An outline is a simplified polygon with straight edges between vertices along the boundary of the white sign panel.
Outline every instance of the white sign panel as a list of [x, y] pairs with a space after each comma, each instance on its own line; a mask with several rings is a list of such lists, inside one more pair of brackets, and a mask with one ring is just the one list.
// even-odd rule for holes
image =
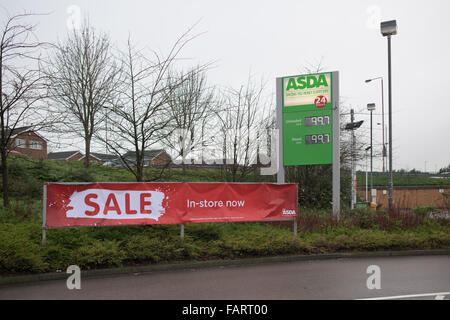
[[319, 108], [324, 107], [329, 102], [331, 102], [331, 73], [326, 73], [322, 74], [296, 76], [283, 78], [283, 89], [284, 106], [287, 107], [291, 106], [314, 105]]

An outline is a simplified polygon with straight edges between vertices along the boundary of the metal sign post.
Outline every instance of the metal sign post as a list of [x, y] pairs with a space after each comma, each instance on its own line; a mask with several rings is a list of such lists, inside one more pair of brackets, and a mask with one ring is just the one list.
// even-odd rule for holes
[[43, 191], [43, 212], [42, 221], [43, 219], [42, 226], [42, 247], [45, 248], [46, 246], [46, 211], [47, 193], [47, 188], [46, 184], [44, 184]]
[[[282, 79], [277, 77], [276, 85], [276, 89], [277, 95], [276, 99], [277, 107], [276, 111], [277, 115], [278, 142], [278, 147], [277, 162], [278, 166], [277, 175], [277, 184], [281, 184], [285, 183], [285, 173], [283, 159], [283, 132], [282, 109], [283, 99], [281, 94], [282, 90]], [[297, 237], [297, 219], [294, 219], [293, 224], [293, 231], [294, 237]]]
[[339, 220], [340, 210], [340, 141], [339, 92], [339, 72], [333, 72], [283, 77], [276, 78], [277, 100], [277, 126], [279, 131], [278, 150], [278, 161], [277, 183], [285, 183], [285, 177], [284, 166], [327, 164], [332, 164], [332, 183], [333, 187], [332, 198], [333, 204], [332, 211], [334, 220]]
[[333, 129], [333, 151], [332, 174], [332, 200], [333, 202], [332, 207], [333, 219], [339, 220], [340, 216], [340, 122], [339, 99], [339, 74], [336, 70], [336, 72], [332, 72], [332, 79], [333, 87], [332, 85], [333, 109]]

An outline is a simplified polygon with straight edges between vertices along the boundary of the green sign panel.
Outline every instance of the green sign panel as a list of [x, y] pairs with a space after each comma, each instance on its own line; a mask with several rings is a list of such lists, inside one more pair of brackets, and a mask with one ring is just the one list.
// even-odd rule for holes
[[333, 160], [333, 141], [332, 78], [331, 73], [319, 73], [313, 74], [284, 77], [282, 79], [282, 102], [283, 148], [283, 162], [284, 166], [321, 164], [332, 164]]

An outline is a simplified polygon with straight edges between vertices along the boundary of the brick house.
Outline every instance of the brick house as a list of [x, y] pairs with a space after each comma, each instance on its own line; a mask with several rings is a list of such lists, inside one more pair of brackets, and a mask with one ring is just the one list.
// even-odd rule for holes
[[[117, 162], [119, 160], [118, 159], [117, 155], [111, 154], [105, 154], [101, 153], [91, 152], [90, 155], [90, 161], [95, 162], [101, 164]], [[84, 156], [79, 160], [84, 160], [85, 156]]]
[[[171, 156], [167, 154], [164, 150], [158, 149], [156, 150], [148, 150], [144, 152], [144, 167], [153, 166], [164, 166], [172, 162]], [[123, 159], [124, 159], [132, 164], [134, 164], [136, 160], [135, 156], [135, 152], [131, 151], [128, 151], [127, 153], [123, 155]]]
[[9, 150], [34, 158], [39, 159], [47, 159], [47, 142], [45, 138], [44, 138], [33, 130], [31, 126], [25, 127], [15, 128], [11, 131], [7, 129], [7, 134], [11, 133], [10, 134], [9, 143]]
[[56, 160], [73, 161], [77, 161], [85, 157], [84, 156], [80, 151], [74, 150], [76, 151], [52, 152], [48, 154], [48, 157], [46, 157], [50, 160]]
[[[48, 159], [51, 160], [75, 161], [84, 161], [86, 156], [81, 151], [75, 150], [73, 151], [53, 152], [48, 154]], [[111, 160], [108, 159], [112, 159], [117, 158], [116, 156], [97, 153], [92, 152], [90, 155], [90, 161], [93, 162], [101, 164], [102, 164], [106, 162]]]

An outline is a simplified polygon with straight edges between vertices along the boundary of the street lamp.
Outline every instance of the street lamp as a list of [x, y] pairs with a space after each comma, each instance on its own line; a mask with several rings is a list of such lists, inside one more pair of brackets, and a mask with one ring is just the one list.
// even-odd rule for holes
[[372, 193], [373, 185], [373, 138], [372, 140], [373, 134], [372, 135], [373, 129], [373, 120], [372, 113], [375, 109], [375, 107], [376, 107], [374, 103], [369, 103], [371, 104], [367, 104], [367, 108], [370, 112], [370, 173], [371, 187], [371, 191]]
[[388, 202], [389, 206], [389, 210], [393, 210], [393, 190], [392, 159], [392, 90], [391, 67], [391, 36], [397, 34], [397, 25], [396, 20], [392, 20], [381, 22], [380, 27], [381, 34], [387, 38], [388, 42], [388, 85], [389, 121], [389, 176], [390, 174], [389, 183], [389, 198]]
[[368, 83], [374, 80], [381, 80], [381, 92], [382, 112], [382, 171], [385, 172], [385, 159], [386, 155], [385, 138], [385, 132], [384, 117], [385, 119], [384, 112], [384, 81], [383, 77], [378, 77], [374, 78], [365, 80], [365, 83]]
[[367, 164], [367, 152], [369, 149], [370, 151], [372, 147], [370, 146], [366, 148], [365, 149], [366, 168], [365, 183], [365, 188], [366, 202], [368, 202], [368, 175], [367, 170], [368, 172], [367, 167], [368, 167]]

